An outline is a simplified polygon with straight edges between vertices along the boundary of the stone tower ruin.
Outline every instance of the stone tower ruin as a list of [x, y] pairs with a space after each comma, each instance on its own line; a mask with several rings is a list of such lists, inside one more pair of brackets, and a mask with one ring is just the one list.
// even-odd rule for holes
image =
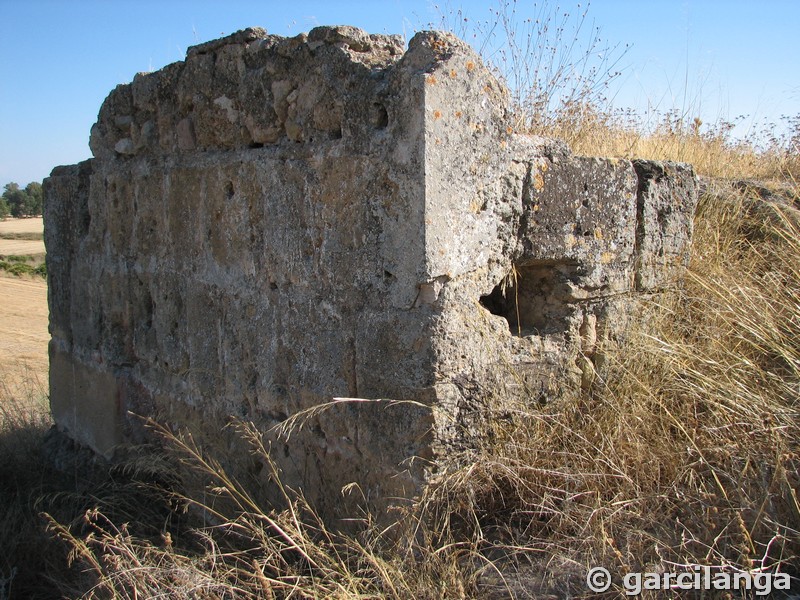
[[[369, 35], [353, 27], [322, 27], [289, 39], [251, 28], [189, 49], [185, 60], [116, 87], [105, 100], [91, 134], [92, 160], [55, 169], [45, 183], [45, 224], [50, 312], [51, 408], [59, 429], [109, 459], [120, 445], [147, 439], [138, 414], [191, 430], [210, 445], [232, 445], [226, 424], [238, 419], [255, 422], [268, 439], [286, 483], [303, 491], [324, 515], [341, 509], [342, 487], [356, 482], [366, 498], [379, 504], [418, 493], [453, 449], [469, 446], [489, 405], [546, 402], [591, 383], [602, 340], [623, 333], [632, 302], [672, 284], [687, 259], [697, 194], [692, 169], [685, 165], [574, 156], [561, 142], [516, 134], [507, 118], [507, 92], [467, 45], [446, 33], [419, 32], [404, 49], [398, 36]], [[278, 427], [301, 411], [319, 406], [288, 439]]]

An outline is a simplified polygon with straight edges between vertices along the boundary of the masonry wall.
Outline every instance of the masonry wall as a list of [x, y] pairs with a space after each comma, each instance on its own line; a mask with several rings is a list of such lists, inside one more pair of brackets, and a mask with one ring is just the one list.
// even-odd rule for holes
[[[326, 516], [348, 510], [340, 488], [354, 481], [377, 507], [417, 493], [453, 449], [470, 443], [489, 404], [549, 401], [590, 382], [598, 340], [621, 333], [634, 298], [673, 283], [686, 259], [696, 198], [694, 177], [689, 166], [575, 157], [558, 142], [516, 135], [506, 125], [506, 92], [469, 47], [446, 33], [420, 32], [404, 51], [398, 37], [370, 35], [350, 27], [323, 27], [291, 39], [251, 29], [189, 49], [186, 60], [117, 87], [105, 101], [91, 135], [92, 161], [55, 169], [45, 184], [45, 221], [51, 312], [51, 406], [57, 425], [78, 441], [111, 458], [119, 445], [147, 439], [138, 414], [192, 430], [211, 444], [236, 450], [235, 436], [224, 426], [238, 419], [256, 422], [271, 443], [286, 483], [303, 490]], [[275, 429], [297, 412], [333, 402], [287, 438]], [[243, 459], [242, 466], [257, 474], [265, 467]]]

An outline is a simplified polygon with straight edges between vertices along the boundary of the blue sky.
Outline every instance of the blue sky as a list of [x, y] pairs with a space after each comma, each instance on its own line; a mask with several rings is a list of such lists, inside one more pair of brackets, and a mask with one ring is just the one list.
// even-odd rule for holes
[[[489, 19], [492, 0], [452, 0], [435, 3], [427, 0], [337, 1], [243, 1], [103, 0], [0, 0], [0, 186], [12, 180], [22, 185], [45, 178], [54, 166], [89, 159], [88, 135], [103, 99], [116, 84], [129, 82], [137, 72], [154, 70], [183, 58], [187, 47], [248, 26], [261, 26], [274, 34], [293, 35], [321, 24], [353, 24], [375, 33], [401, 33], [408, 37], [431, 22], [437, 22], [441, 13], [453, 13], [460, 7], [472, 21]], [[707, 122], [747, 115], [740, 128], [743, 132], [755, 121], [778, 122], [782, 114], [800, 114], [800, 64], [796, 38], [800, 29], [800, 1], [678, 0], [596, 0], [589, 5], [587, 22], [600, 28], [600, 35], [609, 45], [631, 46], [619, 64], [622, 73], [612, 90], [616, 107], [645, 111], [649, 105], [662, 111], [675, 107]], [[565, 1], [559, 5], [574, 16], [587, 6]], [[521, 15], [534, 3], [518, 1]]]

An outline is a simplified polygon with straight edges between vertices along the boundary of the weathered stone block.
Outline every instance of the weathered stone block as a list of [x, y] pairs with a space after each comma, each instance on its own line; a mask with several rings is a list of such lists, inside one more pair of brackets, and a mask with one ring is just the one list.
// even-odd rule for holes
[[688, 264], [690, 243], [693, 231], [693, 218], [697, 195], [697, 183], [694, 173], [688, 165], [638, 160], [633, 162], [639, 182], [637, 209], [638, 213], [636, 287], [643, 291], [653, 291], [671, 283], [682, 268]]
[[[507, 93], [468, 46], [447, 33], [425, 32], [415, 35], [404, 54], [397, 37], [370, 35], [352, 27], [334, 27], [287, 39], [254, 28], [189, 49], [186, 60], [114, 89], [104, 103], [90, 137], [94, 160], [54, 170], [45, 187], [52, 343], [51, 392], [55, 422], [77, 440], [109, 456], [117, 443], [144, 439], [137, 413], [191, 429], [210, 446], [236, 448], [234, 434], [223, 426], [236, 419], [253, 420], [264, 432], [288, 484], [303, 491], [328, 518], [350, 510], [339, 491], [352, 482], [379, 508], [417, 493], [456, 449], [474, 442], [488, 406], [547, 401], [591, 383], [590, 368], [598, 345], [622, 326], [618, 318], [640, 294], [669, 286], [686, 258], [696, 197], [694, 177], [689, 166], [575, 157], [560, 142], [512, 134], [506, 122]], [[293, 414], [332, 402], [287, 439], [279, 430]]]
[[58, 340], [53, 339], [49, 345], [50, 363], [50, 381], [51, 409], [54, 420], [75, 439], [106, 458], [111, 458], [117, 446], [125, 441], [122, 430], [122, 416], [119, 403], [120, 395], [117, 376], [100, 365], [86, 365], [59, 346]]

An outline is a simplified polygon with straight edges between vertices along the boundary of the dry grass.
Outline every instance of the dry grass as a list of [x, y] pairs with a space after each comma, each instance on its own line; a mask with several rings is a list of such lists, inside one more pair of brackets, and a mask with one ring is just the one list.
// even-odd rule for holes
[[4, 384], [0, 389], [0, 549], [0, 599], [17, 597], [9, 594], [19, 588], [27, 593], [36, 588], [35, 580], [42, 573], [30, 570], [30, 565], [38, 563], [42, 558], [42, 548], [47, 545], [47, 538], [37, 522], [35, 506], [50, 469], [42, 458], [41, 449], [43, 438], [51, 423], [44, 390], [31, 386], [21, 393], [17, 387], [13, 396]]
[[[207, 482], [204, 491], [190, 495], [176, 493], [176, 488], [152, 487], [153, 494], [172, 503], [188, 520], [179, 528], [163, 528], [158, 535], [134, 535], [128, 525], [109, 518], [102, 509], [91, 508], [69, 526], [49, 517], [49, 530], [69, 547], [70, 561], [84, 573], [84, 598], [135, 598], [161, 596], [173, 598], [370, 598], [449, 597], [447, 586], [473, 574], [458, 567], [452, 556], [462, 554], [461, 548], [433, 547], [391, 530], [380, 531], [370, 526], [362, 536], [349, 536], [330, 532], [302, 497], [284, 488], [285, 510], [274, 510], [258, 502], [258, 489], [249, 489], [229, 477], [220, 463], [205, 455], [189, 435], [175, 434], [158, 425], [151, 424], [166, 442], [172, 460], [163, 464], [162, 481], [180, 473], [184, 483], [193, 478]], [[251, 424], [241, 423], [240, 432], [253, 451], [271, 464], [260, 433]], [[457, 584], [463, 598], [464, 584]]]
[[734, 123], [723, 121], [706, 125], [698, 119], [668, 111], [664, 114], [650, 117], [650, 123], [640, 115], [628, 111], [616, 112], [598, 109], [596, 104], [573, 103], [540, 125], [532, 127], [531, 132], [564, 139], [577, 154], [626, 158], [644, 158], [654, 160], [667, 160], [692, 164], [697, 172], [705, 176], [728, 179], [787, 180], [796, 184], [800, 178], [800, 124], [797, 119], [789, 120], [790, 132], [776, 137], [771, 126], [755, 132], [745, 139], [733, 137]]

